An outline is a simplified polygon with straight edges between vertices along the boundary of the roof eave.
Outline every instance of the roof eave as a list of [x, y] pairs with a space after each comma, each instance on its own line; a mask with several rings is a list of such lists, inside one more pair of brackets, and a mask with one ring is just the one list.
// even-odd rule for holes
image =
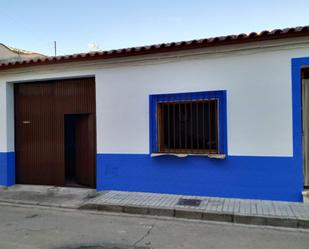
[[213, 47], [248, 43], [283, 39], [309, 36], [309, 26], [305, 26], [303, 27], [291, 28], [282, 30], [264, 31], [257, 33], [253, 32], [247, 35], [245, 34], [233, 35], [197, 40], [167, 43], [147, 46], [128, 48], [116, 50], [94, 52], [77, 54], [61, 56], [57, 56], [29, 59], [21, 61], [9, 62], [0, 64], [0, 70], [3, 70], [31, 66], [47, 65], [74, 62], [78, 62], [92, 60], [107, 59], [116, 58], [137, 56], [161, 53], [175, 52], [194, 49], [208, 48]]

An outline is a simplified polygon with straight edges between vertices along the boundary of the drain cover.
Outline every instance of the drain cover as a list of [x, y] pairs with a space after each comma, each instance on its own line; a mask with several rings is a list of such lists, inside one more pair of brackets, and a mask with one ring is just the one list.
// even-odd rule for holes
[[187, 206], [191, 206], [198, 207], [200, 205], [201, 201], [200, 199], [190, 199], [180, 198], [177, 204], [178, 205]]

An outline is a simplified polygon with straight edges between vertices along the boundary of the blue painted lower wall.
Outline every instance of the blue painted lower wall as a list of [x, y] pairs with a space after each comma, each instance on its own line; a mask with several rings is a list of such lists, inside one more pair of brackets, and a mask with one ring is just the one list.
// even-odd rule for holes
[[10, 186], [15, 184], [15, 153], [13, 152], [0, 152], [0, 185], [5, 186]]
[[[225, 197], [262, 199], [290, 201], [302, 201], [303, 180], [302, 163], [301, 158], [293, 157], [263, 157], [241, 156], [230, 156], [223, 160], [217, 159], [212, 159], [205, 157], [193, 156], [185, 158], [179, 158], [172, 156], [165, 156], [152, 158], [147, 154], [97, 154], [97, 190], [113, 190], [136, 191], [193, 195]], [[15, 152], [10, 152], [4, 153], [0, 151], [0, 185], [10, 186], [15, 184]]]
[[296, 157], [263, 157], [241, 156], [230, 156], [223, 160], [204, 157], [193, 156], [185, 158], [179, 158], [172, 156], [165, 156], [152, 158], [147, 154], [97, 154], [97, 190], [113, 190], [138, 191], [207, 196], [262, 199], [290, 201], [302, 201], [303, 180], [302, 169], [302, 161]]

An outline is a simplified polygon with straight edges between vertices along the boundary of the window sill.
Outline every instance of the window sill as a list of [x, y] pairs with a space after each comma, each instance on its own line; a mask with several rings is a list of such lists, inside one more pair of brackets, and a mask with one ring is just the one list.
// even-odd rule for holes
[[168, 156], [173, 156], [177, 157], [182, 158], [190, 156], [199, 156], [211, 158], [218, 159], [224, 159], [226, 158], [226, 154], [184, 154], [168, 153], [151, 153], [151, 157], [155, 157]]

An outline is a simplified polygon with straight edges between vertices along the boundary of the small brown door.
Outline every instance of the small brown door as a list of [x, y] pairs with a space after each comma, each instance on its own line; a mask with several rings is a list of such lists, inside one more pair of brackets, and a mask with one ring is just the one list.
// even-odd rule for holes
[[93, 176], [95, 176], [94, 167], [88, 167], [91, 165], [95, 165], [95, 155], [93, 152], [95, 149], [95, 122], [93, 114], [67, 114], [64, 116], [65, 128], [65, 180], [68, 185], [76, 185], [76, 184], [88, 186], [90, 187], [95, 186], [95, 180]]
[[[95, 168], [96, 148], [95, 117], [95, 85], [93, 77], [92, 78], [76, 79], [17, 84], [15, 86], [15, 140], [16, 162], [16, 182], [24, 184], [35, 184], [65, 186], [66, 182], [67, 147], [65, 141], [65, 137], [66, 129], [74, 130], [74, 144], [76, 155], [75, 159], [70, 161], [74, 170], [76, 183], [92, 187], [95, 187]], [[78, 118], [70, 126], [66, 127], [65, 120], [65, 115], [74, 115]]]
[[93, 176], [94, 172], [91, 171], [95, 169], [93, 167], [89, 171], [89, 165], [93, 165], [95, 162], [95, 158], [92, 152], [94, 149], [95, 144], [93, 143], [94, 139], [94, 119], [93, 115], [89, 114], [85, 114], [83, 115], [79, 115], [76, 121], [76, 127], [75, 131], [76, 137], [76, 181], [80, 184], [88, 186], [92, 186], [95, 185]]

